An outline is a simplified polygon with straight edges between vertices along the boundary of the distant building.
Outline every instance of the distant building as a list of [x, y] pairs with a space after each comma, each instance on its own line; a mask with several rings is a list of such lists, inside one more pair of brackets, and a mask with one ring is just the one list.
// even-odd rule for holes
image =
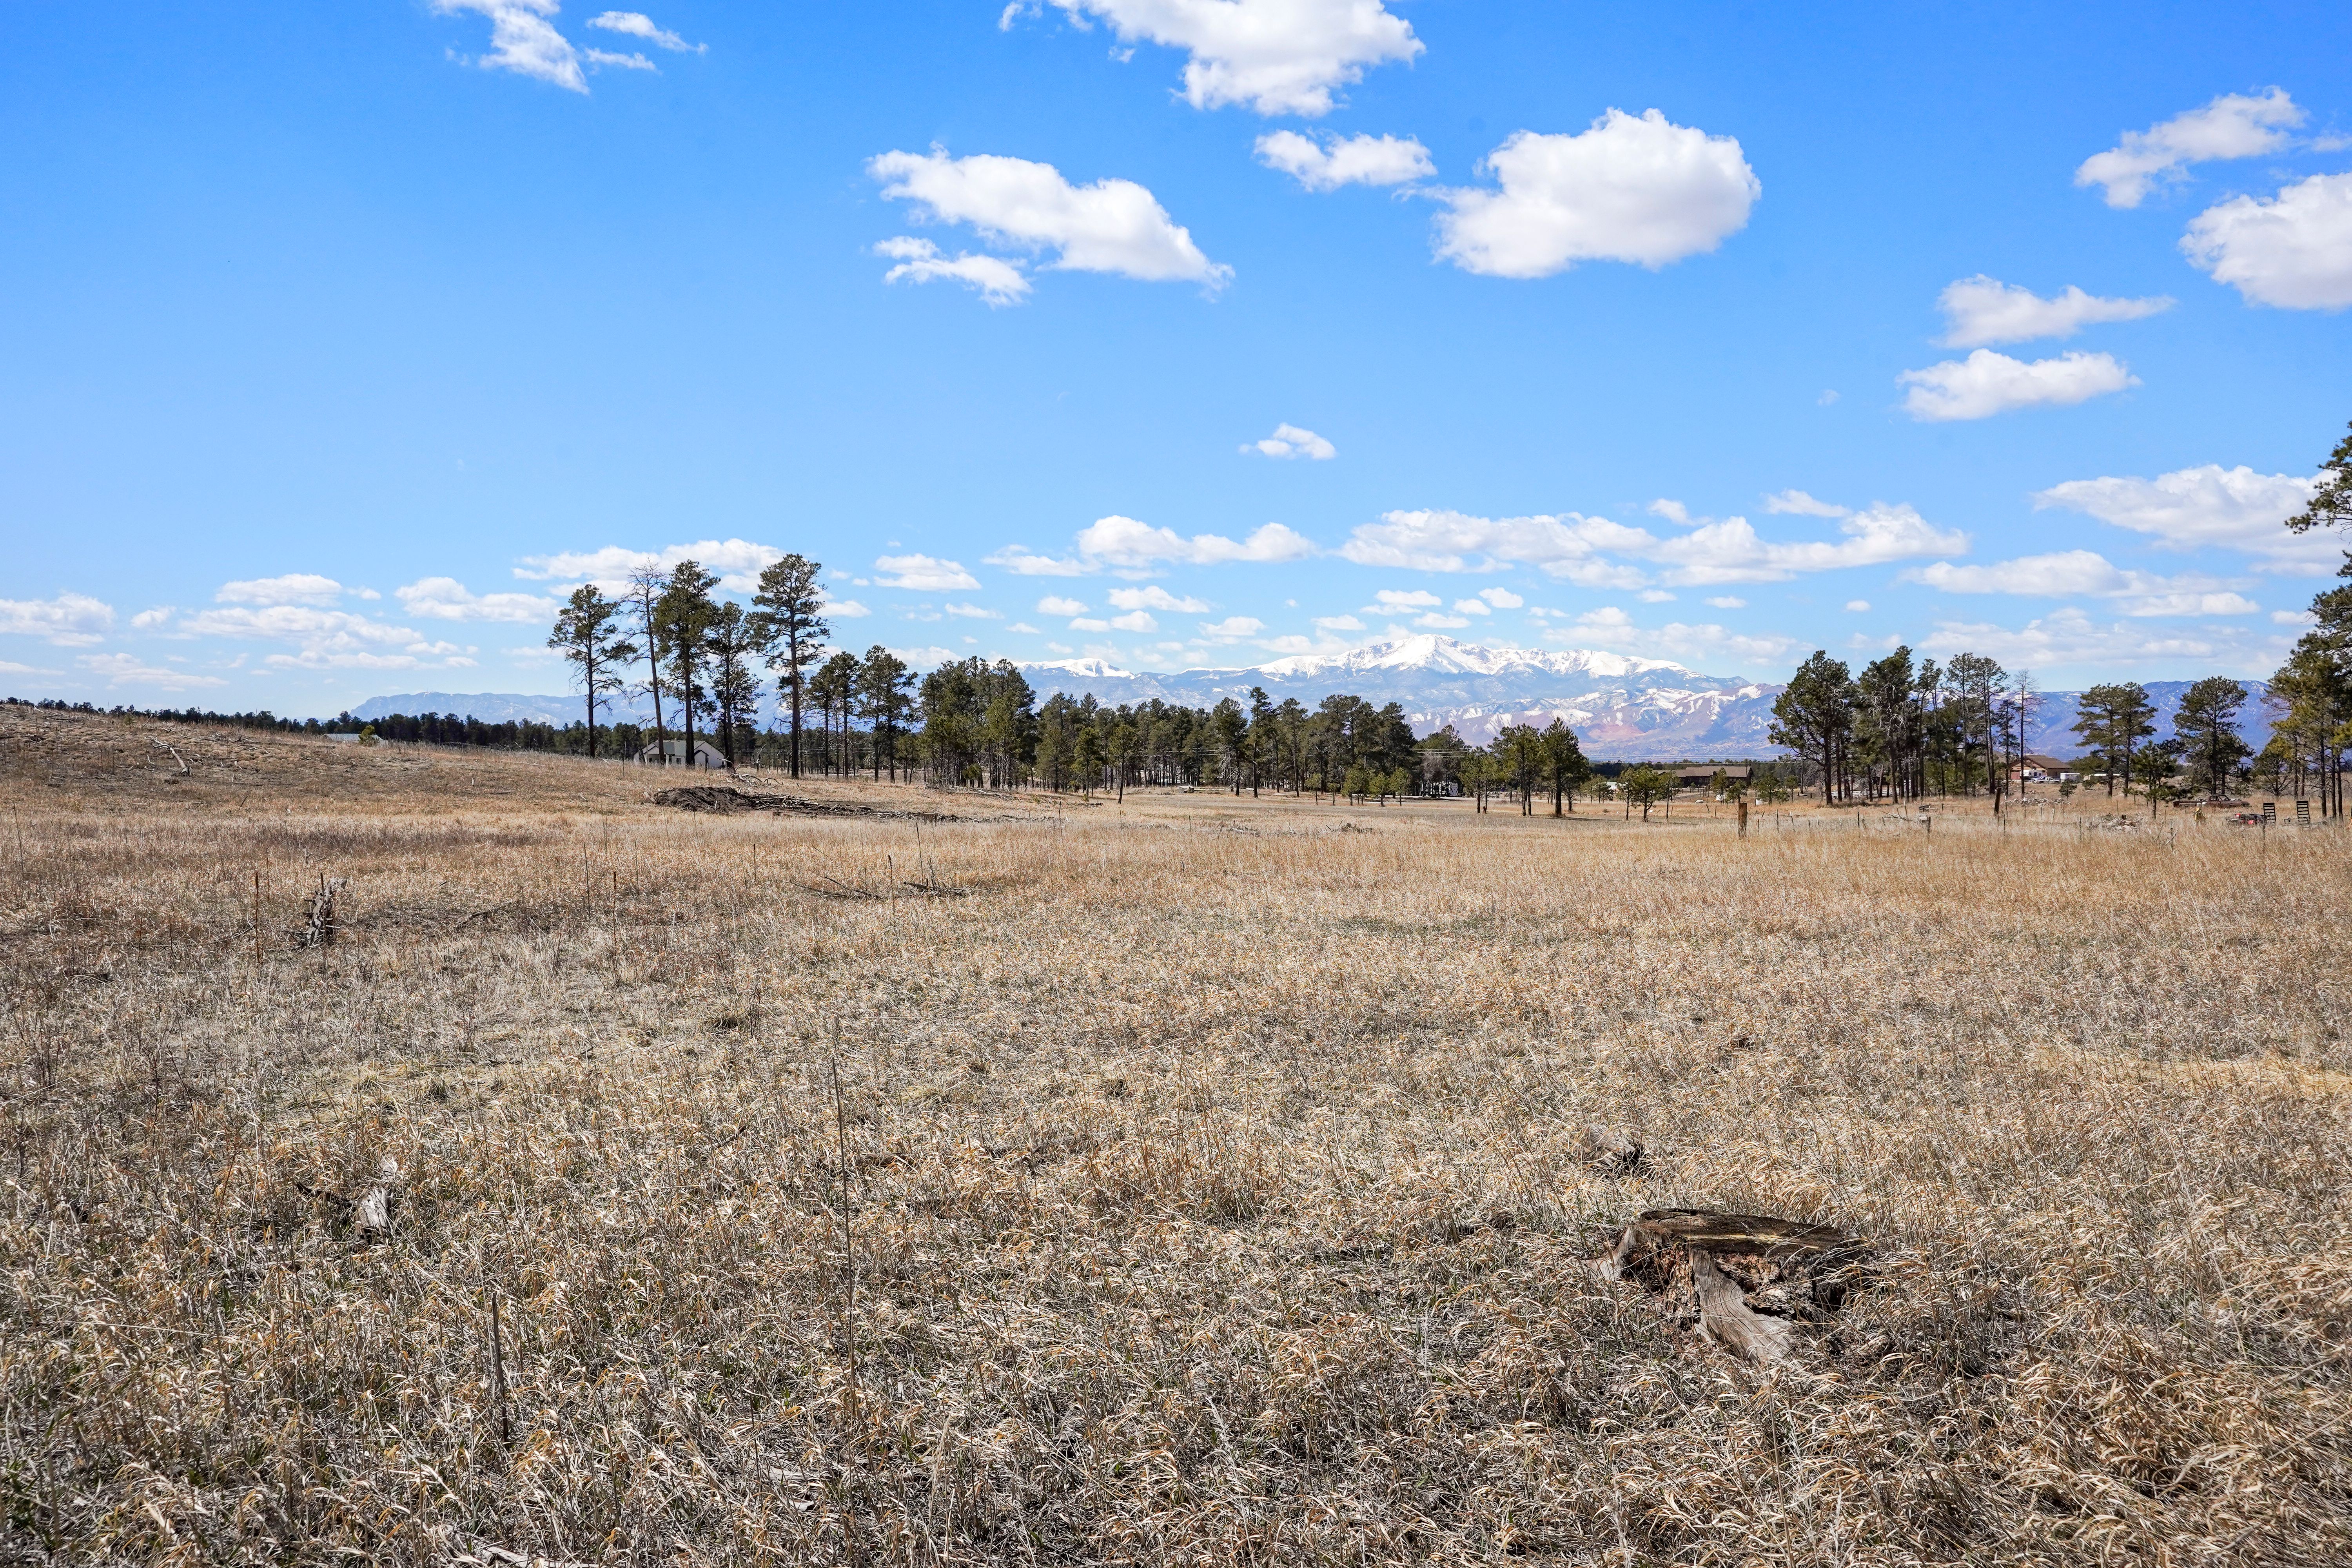
[[[635, 759], [638, 763], [652, 765], [683, 766], [687, 764], [686, 742], [681, 740], [666, 740], [642, 747]], [[694, 742], [693, 765], [701, 769], [724, 771], [728, 765], [723, 754], [707, 742], [698, 739]]]
[[2078, 781], [2081, 775], [2074, 765], [2056, 757], [2037, 753], [2027, 753], [2011, 768], [2011, 783], [2060, 782]]
[[1754, 769], [1748, 765], [1727, 766], [1706, 765], [1680, 769], [1677, 774], [1678, 788], [1709, 788], [1718, 773], [1728, 783], [1744, 783], [1752, 781]]

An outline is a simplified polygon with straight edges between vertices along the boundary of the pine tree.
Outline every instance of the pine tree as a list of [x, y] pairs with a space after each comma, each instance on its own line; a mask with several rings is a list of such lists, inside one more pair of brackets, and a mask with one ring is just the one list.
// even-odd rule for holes
[[2344, 771], [2347, 751], [2352, 751], [2352, 586], [2322, 592], [2314, 601], [2315, 626], [2300, 638], [2270, 683], [2267, 702], [2276, 718], [2273, 746], [2281, 748], [2300, 779], [2316, 776], [2323, 816], [2342, 816], [2345, 811]]
[[[827, 773], [849, 770], [848, 744], [851, 716], [856, 694], [858, 663], [856, 657], [845, 650], [834, 653], [808, 680], [808, 697], [819, 709], [825, 744]], [[837, 713], [841, 722], [840, 750], [836, 754], [833, 734], [833, 720]]]
[[670, 681], [683, 721], [686, 766], [696, 765], [696, 715], [712, 708], [704, 679], [707, 656], [705, 638], [719, 611], [709, 594], [719, 577], [690, 559], [671, 568], [667, 586], [656, 605], [656, 616], [662, 643], [668, 652]]
[[1774, 722], [1769, 737], [1773, 742], [1821, 763], [1824, 806], [1836, 798], [1841, 766], [1852, 725], [1852, 683], [1846, 665], [1819, 649], [1797, 670], [1774, 703]]
[[575, 667], [575, 676], [585, 692], [588, 757], [596, 756], [596, 714], [599, 696], [620, 691], [625, 684], [620, 668], [635, 656], [636, 649], [612, 627], [623, 606], [605, 598], [596, 584], [587, 584], [575, 590], [558, 616], [547, 643]]
[[737, 769], [736, 742], [741, 729], [757, 710], [758, 692], [751, 662], [760, 653], [762, 640], [757, 621], [731, 600], [718, 605], [703, 635], [703, 647], [709, 676], [710, 696], [719, 718], [721, 746], [730, 773]]
[[656, 748], [657, 758], [666, 765], [667, 755], [661, 744], [667, 734], [662, 698], [662, 673], [664, 648], [661, 633], [661, 603], [670, 583], [667, 573], [646, 566], [630, 573], [626, 600], [636, 620], [640, 638], [639, 648], [647, 659], [648, 679], [643, 689], [650, 697], [654, 708]]
[[1542, 733], [1543, 763], [1551, 785], [1555, 817], [1562, 815], [1563, 804], [1572, 813], [1574, 794], [1592, 774], [1591, 765], [1583, 754], [1574, 731], [1557, 717]]
[[1954, 692], [1954, 720], [1962, 741], [1963, 762], [1969, 743], [1974, 743], [1983, 753], [1987, 788], [1997, 797], [2003, 793], [2005, 782], [2000, 769], [2000, 739], [2005, 730], [2000, 701], [2008, 677], [2001, 665], [1988, 657], [1965, 652], [1953, 658], [1946, 672]]
[[2143, 686], [2127, 682], [2095, 685], [2082, 694], [2073, 731], [2088, 750], [2099, 757], [2111, 797], [2120, 776], [2128, 787], [2131, 758], [2139, 742], [2154, 732], [2154, 708]]
[[821, 564], [790, 552], [763, 569], [753, 601], [770, 667], [779, 672], [779, 691], [786, 699], [790, 732], [790, 773], [795, 780], [801, 776], [803, 718], [808, 667], [822, 654], [830, 628], [823, 615], [824, 596], [818, 584]]
[[[2321, 468], [2321, 484], [2305, 510], [2285, 521], [2286, 528], [2300, 534], [2317, 527], [2352, 527], [2352, 427], [2347, 427], [2347, 434], [2337, 444]], [[2347, 549], [2339, 575], [2352, 577], [2352, 549]]]
[[2204, 790], [2209, 799], [2223, 795], [2239, 762], [2250, 752], [2238, 729], [2237, 717], [2248, 696], [2241, 683], [2224, 677], [2210, 677], [2194, 683], [2184, 696], [2174, 720], [2175, 736], [2189, 771], [2192, 784]]
[[1644, 821], [1649, 818], [1653, 805], [1671, 796], [1675, 783], [1672, 775], [1647, 763], [1623, 771], [1618, 777], [1619, 789], [1628, 804], [1629, 815], [1631, 805], [1640, 805]]
[[887, 759], [894, 781], [898, 772], [898, 742], [909, 710], [913, 675], [906, 663], [878, 643], [869, 648], [858, 667], [856, 697], [861, 713], [872, 726], [870, 751], [873, 776], [878, 781]]

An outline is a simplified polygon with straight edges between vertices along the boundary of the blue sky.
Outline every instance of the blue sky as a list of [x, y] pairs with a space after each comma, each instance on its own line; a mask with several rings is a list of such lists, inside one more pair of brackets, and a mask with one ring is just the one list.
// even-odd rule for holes
[[2341, 546], [2278, 530], [2352, 413], [2352, 15], [2339, 5], [1615, 8], [1438, 0], [1097, 0], [782, 7], [695, 0], [634, 13], [553, 0], [79, 5], [12, 5], [0, 58], [0, 689], [21, 695], [325, 712], [379, 691], [562, 689], [542, 641], [551, 598], [584, 578], [691, 550], [744, 576], [781, 549], [826, 563], [843, 643], [1164, 668], [1242, 664], [1427, 629], [1488, 643], [1612, 648], [1769, 679], [1814, 648], [1984, 650], [2057, 688], [2107, 677], [2268, 672]]

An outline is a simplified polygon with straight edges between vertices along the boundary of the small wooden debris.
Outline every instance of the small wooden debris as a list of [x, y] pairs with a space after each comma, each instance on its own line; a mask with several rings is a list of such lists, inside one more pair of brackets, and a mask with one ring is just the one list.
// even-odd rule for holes
[[1634, 1282], [1656, 1296], [1666, 1315], [1757, 1363], [1787, 1360], [1802, 1342], [1804, 1329], [1824, 1323], [1863, 1277], [1868, 1248], [1861, 1239], [1834, 1227], [1766, 1216], [1690, 1210], [1653, 1210], [1624, 1228], [1612, 1255], [1594, 1267], [1602, 1279]]
[[1759, 1315], [1748, 1308], [1742, 1289], [1717, 1267], [1705, 1248], [1693, 1248], [1690, 1257], [1690, 1275], [1699, 1312], [1700, 1331], [1709, 1338], [1761, 1364], [1788, 1357], [1796, 1331], [1790, 1320]]
[[337, 896], [348, 884], [348, 879], [331, 879], [321, 875], [317, 891], [313, 896], [307, 923], [298, 936], [298, 946], [310, 948], [333, 944], [340, 927], [336, 907]]
[[387, 1155], [380, 1165], [377, 1184], [366, 1192], [354, 1207], [354, 1222], [362, 1233], [387, 1234], [392, 1230], [391, 1202], [394, 1190], [400, 1179], [401, 1172], [397, 1161]]
[[1624, 1176], [1641, 1173], [1648, 1169], [1647, 1153], [1641, 1142], [1620, 1130], [1605, 1128], [1598, 1124], [1589, 1124], [1584, 1131], [1585, 1163], [1588, 1167], [1612, 1176]]

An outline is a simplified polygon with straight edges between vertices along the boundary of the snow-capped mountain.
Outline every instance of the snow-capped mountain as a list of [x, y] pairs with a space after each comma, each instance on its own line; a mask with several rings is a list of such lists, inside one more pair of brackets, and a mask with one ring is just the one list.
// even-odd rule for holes
[[1400, 702], [1417, 732], [1426, 734], [1450, 723], [1464, 739], [1483, 744], [1507, 725], [1563, 720], [1580, 734], [1588, 753], [1600, 759], [1769, 755], [1770, 704], [1780, 687], [1697, 674], [1677, 664], [1596, 650], [1546, 650], [1485, 647], [1425, 634], [1333, 655], [1294, 656], [1248, 668], [1204, 668], [1163, 675], [1127, 672], [1091, 659], [1023, 667], [1041, 695], [1059, 690], [1115, 705], [1153, 700], [1202, 707], [1260, 687], [1273, 699], [1295, 698], [1310, 708], [1328, 694], [1345, 692], [1379, 703]]
[[[1116, 706], [1154, 700], [1206, 708], [1229, 696], [1246, 703], [1252, 688], [1311, 707], [1336, 692], [1401, 704], [1416, 732], [1425, 735], [1449, 724], [1466, 741], [1485, 744], [1507, 726], [1563, 721], [1576, 731], [1588, 755], [1602, 761], [1738, 759], [1780, 754], [1769, 738], [1779, 685], [1702, 675], [1677, 664], [1603, 651], [1489, 647], [1426, 634], [1337, 654], [1291, 657], [1244, 668], [1201, 668], [1169, 674], [1128, 671], [1097, 658], [1021, 665], [1040, 700], [1058, 690]], [[535, 720], [562, 726], [583, 716], [578, 695], [412, 693], [370, 699], [351, 710], [362, 721], [396, 713], [467, 713], [488, 721]], [[2083, 749], [2072, 730], [2080, 694], [2053, 691], [2041, 697], [2028, 735], [2028, 750], [2071, 758]], [[2187, 681], [2145, 682], [2156, 710], [2157, 739], [2168, 738]], [[2240, 729], [2257, 750], [2269, 737], [2263, 683], [2250, 681]], [[600, 704], [600, 719], [650, 720], [650, 705], [640, 698], [631, 703]]]

